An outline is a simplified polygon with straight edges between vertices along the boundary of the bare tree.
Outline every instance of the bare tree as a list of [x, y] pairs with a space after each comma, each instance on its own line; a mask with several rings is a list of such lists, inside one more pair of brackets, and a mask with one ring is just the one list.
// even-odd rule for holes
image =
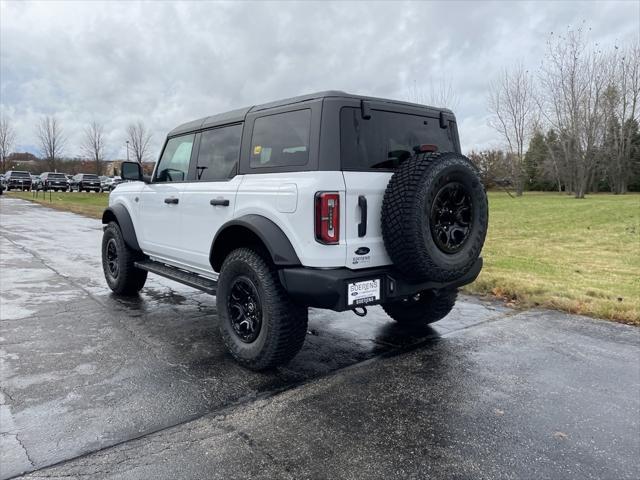
[[469, 158], [476, 166], [482, 182], [486, 188], [491, 188], [503, 184], [505, 179], [508, 168], [507, 161], [507, 156], [503, 151], [494, 149], [480, 151], [471, 151], [468, 156]]
[[15, 140], [15, 132], [8, 119], [3, 117], [0, 120], [0, 165], [3, 172], [7, 170], [7, 158], [11, 152], [13, 148]]
[[61, 126], [57, 118], [50, 116], [44, 116], [41, 120], [37, 128], [37, 135], [40, 146], [42, 156], [47, 162], [49, 170], [55, 171], [56, 167], [56, 162], [60, 157], [63, 151], [66, 140]]
[[84, 131], [84, 136], [82, 146], [82, 150], [85, 155], [93, 160], [95, 163], [96, 175], [102, 175], [102, 163], [104, 159], [104, 152], [105, 146], [103, 125], [93, 121]]
[[600, 157], [598, 149], [604, 139], [605, 125], [603, 118], [603, 103], [605, 90], [609, 82], [611, 72], [605, 56], [597, 47], [589, 49], [583, 29], [570, 30], [565, 36], [554, 36], [548, 43], [548, 52], [542, 67], [541, 80], [545, 95], [543, 99], [545, 116], [553, 128], [560, 133], [563, 156], [568, 164], [569, 178], [564, 182], [574, 193], [576, 198], [583, 198], [594, 177]]
[[525, 175], [524, 160], [525, 146], [527, 145], [537, 119], [537, 107], [534, 97], [534, 89], [532, 76], [520, 65], [511, 71], [505, 70], [497, 82], [492, 83], [489, 96], [489, 108], [493, 116], [490, 123], [502, 136], [506, 142], [508, 148], [507, 157], [509, 165], [511, 180], [516, 190], [516, 195], [521, 196], [524, 189], [524, 179]]
[[604, 95], [603, 117], [605, 124], [605, 148], [608, 161], [606, 171], [612, 191], [617, 194], [623, 194], [627, 192], [627, 184], [632, 172], [632, 144], [634, 131], [633, 122], [637, 122], [640, 96], [640, 44], [636, 44], [622, 51], [616, 47], [609, 60], [611, 72], [610, 83], [606, 89]]
[[141, 121], [130, 124], [127, 129], [127, 135], [129, 143], [129, 148], [131, 148], [135, 158], [138, 163], [142, 163], [146, 159], [149, 154], [149, 145], [152, 135]]
[[441, 79], [437, 83], [431, 78], [428, 85], [428, 91], [423, 87], [418, 85], [415, 80], [407, 95], [409, 101], [421, 104], [425, 104], [445, 108], [454, 109], [459, 105], [458, 97], [453, 87], [451, 82], [446, 79]]

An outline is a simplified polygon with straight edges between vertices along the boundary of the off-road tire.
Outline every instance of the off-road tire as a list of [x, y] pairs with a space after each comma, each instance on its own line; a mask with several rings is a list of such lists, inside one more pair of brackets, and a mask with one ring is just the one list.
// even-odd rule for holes
[[[221, 335], [228, 350], [239, 363], [249, 369], [259, 371], [273, 368], [287, 363], [298, 353], [304, 342], [307, 330], [308, 309], [292, 302], [280, 282], [276, 270], [267, 257], [250, 248], [241, 248], [233, 251], [226, 257], [220, 271], [216, 301]], [[252, 282], [257, 291], [261, 308], [261, 326], [257, 338], [250, 343], [243, 342], [233, 329], [229, 307], [231, 289], [236, 278], [247, 278]]]
[[[469, 159], [456, 152], [419, 154], [403, 163], [393, 175], [385, 191], [381, 213], [382, 233], [386, 249], [395, 267], [409, 280], [418, 282], [431, 280], [444, 282], [455, 280], [469, 271], [479, 256], [486, 236], [488, 220], [488, 207], [486, 193], [475, 168]], [[438, 193], [451, 182], [459, 183], [468, 195], [472, 208], [469, 233], [458, 252], [448, 253], [438, 247], [431, 232], [429, 212]]]
[[392, 319], [401, 324], [425, 325], [433, 323], [443, 318], [448, 315], [454, 306], [457, 298], [457, 289], [445, 290], [435, 293], [431, 291], [423, 292], [419, 294], [417, 299], [413, 297], [406, 299], [382, 304], [383, 309]]
[[[111, 290], [116, 294], [124, 296], [131, 296], [135, 295], [144, 287], [147, 277], [148, 272], [135, 267], [135, 262], [144, 258], [142, 252], [133, 249], [126, 245], [119, 226], [116, 222], [110, 222], [104, 231], [102, 243], [102, 261], [103, 269], [106, 281]], [[114, 245], [117, 252], [117, 275], [114, 275], [110, 269], [107, 256], [107, 252], [110, 242]]]

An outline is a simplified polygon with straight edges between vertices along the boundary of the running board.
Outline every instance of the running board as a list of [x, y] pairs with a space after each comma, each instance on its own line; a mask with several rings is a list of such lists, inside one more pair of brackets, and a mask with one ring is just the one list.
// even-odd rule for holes
[[216, 295], [217, 287], [217, 282], [194, 273], [189, 272], [157, 261], [149, 260], [135, 262], [136, 267], [169, 279], [200, 290], [212, 295]]

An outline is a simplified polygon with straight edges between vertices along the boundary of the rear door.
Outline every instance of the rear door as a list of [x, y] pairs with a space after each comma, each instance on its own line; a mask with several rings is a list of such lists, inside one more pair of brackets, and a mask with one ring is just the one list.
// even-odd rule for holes
[[414, 154], [414, 147], [425, 144], [433, 144], [440, 151], [456, 151], [453, 129], [441, 129], [439, 119], [428, 115], [426, 110], [411, 107], [395, 106], [391, 104], [370, 102], [370, 118], [365, 119], [360, 107], [343, 107], [340, 111], [340, 155], [346, 191], [345, 220], [347, 249], [346, 266], [355, 269], [386, 265], [391, 263], [384, 246], [381, 224], [381, 208], [386, 187], [397, 166]]
[[243, 124], [234, 124], [206, 130], [200, 133], [194, 180], [185, 184], [182, 196], [182, 230], [189, 233], [183, 237], [183, 260], [191, 267], [197, 269], [204, 274], [213, 274], [209, 259], [210, 250], [214, 236], [223, 224], [232, 219], [236, 203], [236, 195], [243, 176], [237, 175]]

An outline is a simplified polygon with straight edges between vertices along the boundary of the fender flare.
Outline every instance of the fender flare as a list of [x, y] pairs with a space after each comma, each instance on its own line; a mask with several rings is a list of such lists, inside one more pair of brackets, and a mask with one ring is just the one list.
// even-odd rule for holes
[[125, 242], [127, 246], [137, 251], [142, 251], [137, 240], [137, 236], [135, 230], [130, 214], [123, 204], [118, 203], [105, 209], [102, 216], [102, 223], [106, 225], [110, 222], [115, 220], [118, 224], [122, 233]]
[[214, 271], [219, 271], [224, 258], [233, 245], [238, 245], [242, 244], [242, 239], [235, 238], [238, 232], [245, 229], [253, 233], [264, 245], [268, 251], [275, 265], [280, 266], [291, 266], [302, 265], [289, 239], [279, 226], [264, 216], [253, 214], [249, 214], [230, 221], [222, 225], [214, 237], [210, 251], [210, 261]]

